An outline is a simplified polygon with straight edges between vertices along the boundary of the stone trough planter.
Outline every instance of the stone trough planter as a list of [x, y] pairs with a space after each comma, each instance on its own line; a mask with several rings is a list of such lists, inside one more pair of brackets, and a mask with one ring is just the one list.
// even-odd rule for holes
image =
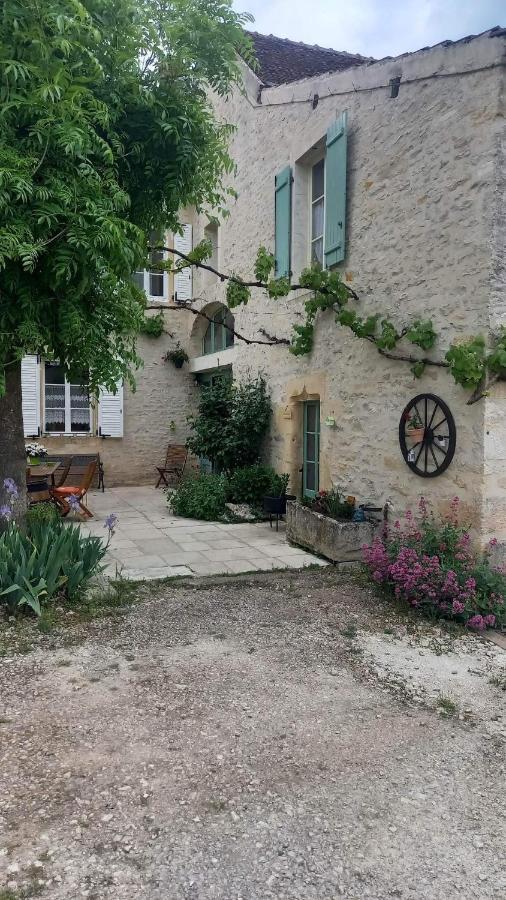
[[350, 521], [338, 521], [313, 511], [297, 502], [289, 501], [287, 505], [286, 520], [286, 537], [291, 542], [314, 552], [336, 563], [360, 561], [362, 557], [362, 545], [371, 543], [378, 526], [370, 522], [355, 523]]

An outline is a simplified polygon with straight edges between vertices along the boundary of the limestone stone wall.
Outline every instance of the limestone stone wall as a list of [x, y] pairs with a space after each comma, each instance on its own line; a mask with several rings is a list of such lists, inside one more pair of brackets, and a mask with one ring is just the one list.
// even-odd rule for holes
[[[219, 266], [250, 277], [257, 246], [274, 244], [274, 175], [289, 163], [294, 169], [293, 251], [295, 275], [308, 261], [308, 192], [304, 187], [306, 154], [321, 142], [330, 123], [347, 110], [349, 135], [346, 258], [340, 269], [361, 297], [358, 312], [387, 312], [400, 326], [418, 316], [431, 317], [440, 338], [433, 354], [441, 359], [452, 340], [486, 330], [490, 323], [504, 320], [504, 275], [504, 213], [499, 197], [499, 159], [504, 123], [501, 111], [505, 37], [485, 35], [465, 43], [443, 46], [350, 70], [263, 90], [258, 104], [258, 80], [246, 69], [246, 94], [216, 101], [218, 113], [237, 127], [230, 146], [238, 170], [233, 182], [238, 195], [219, 231]], [[506, 499], [504, 403], [500, 389], [489, 401], [466, 406], [467, 395], [444, 371], [428, 367], [421, 380], [414, 380], [408, 366], [380, 357], [374, 348], [336, 326], [329, 312], [318, 321], [315, 347], [310, 357], [294, 358], [285, 347], [242, 346], [233, 365], [236, 376], [263, 371], [271, 387], [275, 413], [267, 454], [276, 467], [292, 474], [292, 489], [297, 489], [301, 462], [301, 400], [313, 396], [321, 398], [321, 488], [336, 482], [361, 501], [391, 501], [395, 514], [414, 504], [422, 492], [440, 509], [457, 493], [476, 527], [506, 534], [506, 517], [495, 495], [498, 474], [505, 480], [500, 496]], [[435, 479], [421, 479], [410, 471], [401, 457], [397, 433], [399, 417], [406, 403], [420, 391], [432, 391], [447, 402], [457, 422], [457, 450], [447, 473]], [[286, 338], [293, 322], [300, 322], [302, 297], [270, 301], [258, 291], [245, 308], [236, 310], [236, 328], [249, 337], [260, 337], [259, 328]], [[224, 286], [210, 275], [195, 274], [194, 295], [202, 305], [224, 300]], [[194, 218], [194, 240], [203, 238], [206, 216]], [[390, 100], [389, 79], [401, 75], [399, 97]], [[187, 342], [196, 323], [185, 322], [182, 337]], [[322, 424], [328, 414], [336, 418], [335, 429]], [[499, 448], [490, 456], [489, 447], [494, 440]]]
[[[187, 436], [187, 415], [195, 407], [196, 387], [195, 382], [186, 365], [178, 371], [173, 365], [162, 360], [164, 353], [174, 346], [174, 339], [165, 334], [158, 338], [140, 337], [138, 351], [145, 364], [136, 374], [137, 389], [134, 393], [126, 386], [124, 393], [124, 438], [102, 438], [95, 436], [55, 437], [51, 438], [44, 436], [41, 440], [51, 453], [86, 453], [99, 452], [104, 462], [106, 486], [155, 483], [155, 465], [162, 465], [168, 441], [184, 444]], [[168, 332], [184, 334], [189, 314], [171, 307], [163, 312]]]

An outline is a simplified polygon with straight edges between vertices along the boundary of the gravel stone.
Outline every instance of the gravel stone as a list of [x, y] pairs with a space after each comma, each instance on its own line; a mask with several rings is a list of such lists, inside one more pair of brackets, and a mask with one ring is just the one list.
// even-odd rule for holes
[[[0, 794], [0, 884], [53, 900], [242, 900], [323, 900], [373, 898], [377, 900], [498, 900], [504, 896], [504, 739], [490, 726], [489, 714], [504, 715], [504, 693], [488, 682], [488, 671], [497, 671], [497, 653], [470, 635], [442, 648], [440, 629], [396, 612], [367, 589], [345, 580], [334, 569], [201, 580], [180, 584], [147, 583], [138, 590], [144, 597], [122, 617], [69, 626], [47, 637], [33, 653], [0, 658], [1, 741]], [[468, 666], [482, 674], [462, 709], [471, 709], [473, 721], [437, 715], [432, 680], [440, 660], [452, 683], [466, 678]], [[418, 703], [413, 703], [402, 660], [413, 674], [417, 635], [426, 642], [415, 680]], [[479, 718], [475, 704], [481, 704], [487, 690], [485, 710]], [[357, 630], [355, 638], [345, 637], [352, 622]]]

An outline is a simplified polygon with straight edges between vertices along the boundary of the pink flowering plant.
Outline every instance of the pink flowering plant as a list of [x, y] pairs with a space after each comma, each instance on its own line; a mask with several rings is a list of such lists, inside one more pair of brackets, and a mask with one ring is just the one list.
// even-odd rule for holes
[[439, 520], [429, 513], [426, 501], [422, 496], [419, 503], [419, 515], [415, 518], [409, 510], [403, 522], [396, 521], [392, 529], [385, 529], [383, 536], [375, 539], [372, 545], [363, 547], [364, 563], [371, 579], [388, 593], [429, 615], [452, 619], [478, 631], [506, 623], [506, 574], [491, 565], [488, 552], [479, 558], [472, 550], [469, 528], [458, 523], [459, 498], [454, 498], [448, 515]]

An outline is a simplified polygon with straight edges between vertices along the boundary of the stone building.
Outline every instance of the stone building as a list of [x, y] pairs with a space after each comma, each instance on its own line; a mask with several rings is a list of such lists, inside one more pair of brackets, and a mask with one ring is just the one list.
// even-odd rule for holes
[[[256, 251], [261, 244], [276, 253], [277, 274], [290, 271], [293, 282], [312, 259], [339, 270], [358, 295], [357, 312], [387, 314], [400, 328], [418, 318], [431, 319], [439, 338], [430, 355], [441, 360], [453, 340], [481, 333], [487, 336], [506, 321], [504, 238], [504, 70], [506, 31], [498, 28], [475, 37], [377, 61], [267, 36], [253, 35], [260, 66], [255, 73], [244, 65], [244, 88], [226, 99], [212, 98], [219, 118], [236, 125], [230, 148], [237, 167], [229, 216], [217, 226], [209, 216], [183, 212], [184, 234], [176, 236], [174, 247], [188, 247], [206, 237], [212, 241], [215, 268], [251, 279]], [[103, 397], [99, 410], [92, 410], [87, 435], [64, 432], [47, 439], [48, 368], [43, 370], [37, 390], [31, 374], [25, 384], [26, 418], [44, 433], [46, 445], [67, 450], [85, 444], [103, 454], [108, 483], [149, 481], [168, 441], [185, 442], [187, 413], [193, 409], [199, 385], [228, 369], [239, 379], [247, 373], [265, 373], [275, 410], [265, 455], [279, 471], [290, 471], [292, 490], [308, 493], [337, 484], [360, 501], [381, 505], [389, 499], [395, 511], [405, 511], [422, 493], [440, 509], [456, 494], [484, 540], [490, 532], [506, 540], [506, 384], [496, 384], [487, 397], [469, 407], [467, 394], [443, 368], [427, 367], [421, 379], [415, 380], [408, 364], [381, 357], [373, 346], [335, 324], [335, 315], [327, 311], [317, 322], [314, 350], [309, 356], [294, 357], [284, 345], [244, 344], [221, 324], [234, 321], [226, 309], [225, 285], [210, 272], [187, 270], [174, 278], [142, 275], [154, 307], [163, 309], [168, 334], [158, 339], [143, 337], [139, 346], [146, 365], [138, 376], [138, 391], [119, 398]], [[405, 406], [418, 394], [433, 394], [447, 406], [455, 422], [455, 453], [446, 470], [435, 477], [421, 477], [407, 464], [414, 461], [409, 438], [404, 456], [399, 443], [399, 423]], [[289, 339], [294, 323], [302, 323], [303, 292], [275, 301], [254, 290], [248, 305], [234, 310], [235, 330], [251, 339], [263, 340], [262, 332]], [[426, 466], [429, 475], [449, 449], [451, 433], [444, 424]], [[179, 371], [161, 359], [177, 340], [187, 350], [191, 361]], [[195, 316], [180, 304], [189, 300], [214, 321]], [[68, 415], [72, 388], [66, 386]], [[106, 438], [108, 417], [115, 425]], [[414, 352], [400, 343], [399, 352]]]

